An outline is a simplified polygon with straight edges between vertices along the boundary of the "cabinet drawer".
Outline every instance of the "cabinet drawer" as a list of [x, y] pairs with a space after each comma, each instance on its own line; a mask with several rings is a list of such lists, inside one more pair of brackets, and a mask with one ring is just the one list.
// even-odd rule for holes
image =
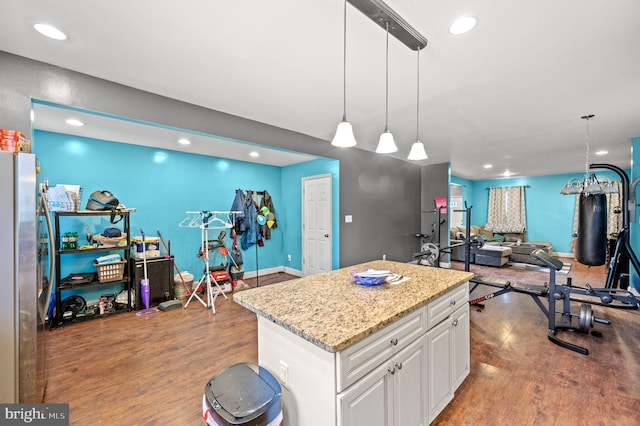
[[469, 298], [468, 291], [468, 282], [430, 302], [427, 307], [427, 329], [430, 329], [445, 319], [456, 309], [466, 303], [468, 303]]
[[396, 321], [337, 354], [337, 393], [341, 392], [398, 352], [407, 346], [417, 338], [426, 332], [426, 324], [425, 309], [421, 308]]

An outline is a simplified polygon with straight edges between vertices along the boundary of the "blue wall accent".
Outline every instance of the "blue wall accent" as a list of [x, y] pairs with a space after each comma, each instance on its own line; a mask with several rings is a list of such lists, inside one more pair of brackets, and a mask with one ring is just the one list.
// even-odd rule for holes
[[[131, 216], [131, 234], [137, 236], [142, 228], [147, 236], [157, 236], [157, 231], [161, 232], [165, 240], [171, 240], [171, 251], [179, 268], [192, 273], [197, 281], [203, 274], [203, 261], [196, 256], [200, 247], [201, 233], [200, 228], [183, 228], [178, 225], [185, 217], [185, 211], [215, 210], [230, 211], [236, 189], [267, 190], [273, 199], [278, 227], [272, 230], [270, 240], [266, 240], [264, 246], [257, 249], [259, 270], [287, 267], [287, 253], [300, 262], [301, 203], [294, 198], [300, 196], [300, 178], [293, 184], [293, 177], [326, 173], [332, 173], [337, 181], [339, 161], [322, 159], [287, 167], [279, 167], [166, 150], [40, 131], [34, 131], [32, 148], [40, 163], [39, 181], [48, 180], [50, 185], [63, 184], [76, 184], [84, 188], [80, 209], [84, 208], [91, 193], [96, 190], [110, 190], [125, 206], [137, 209]], [[60, 233], [77, 231], [83, 244], [87, 224], [93, 234], [100, 233], [107, 227], [112, 226], [107, 218], [98, 217], [80, 221], [65, 221]], [[90, 264], [94, 257], [79, 255], [65, 260], [60, 276], [93, 270]], [[256, 248], [251, 246], [243, 255], [245, 272], [256, 270]], [[337, 182], [334, 187], [334, 210], [338, 212]], [[217, 239], [219, 230], [209, 232], [209, 239]], [[231, 246], [231, 233], [227, 230], [226, 245]], [[334, 233], [335, 248], [339, 239], [337, 229]], [[340, 257], [334, 252], [334, 263]], [[103, 287], [97, 292], [106, 292]]]
[[332, 175], [332, 235], [332, 269], [337, 269], [339, 265], [339, 208], [339, 161], [330, 159], [318, 159], [284, 168], [282, 174], [282, 194], [284, 204], [288, 206], [299, 206], [298, 210], [288, 209], [284, 214], [288, 224], [285, 249], [286, 254], [292, 254], [292, 262], [287, 262], [287, 266], [297, 270], [302, 270], [302, 217], [301, 213], [302, 199], [302, 178], [329, 173]]
[[[630, 178], [630, 183], [640, 177], [640, 136], [632, 138], [632, 158]], [[637, 257], [640, 257], [640, 226], [638, 223], [638, 217], [635, 218], [629, 217], [630, 227], [630, 242], [633, 250]], [[629, 270], [631, 275], [630, 280], [631, 284], [636, 290], [640, 291], [640, 279], [632, 264], [630, 261]], [[640, 197], [639, 191], [636, 191], [636, 198]]]
[[[571, 249], [575, 203], [575, 196], [561, 195], [560, 192], [566, 183], [573, 178], [583, 179], [584, 173], [569, 174], [495, 179], [490, 180], [470, 181], [452, 176], [451, 182], [465, 185], [464, 189], [470, 192], [468, 200], [467, 193], [463, 191], [465, 199], [469, 205], [473, 205], [472, 214], [472, 224], [477, 225], [486, 224], [489, 192], [486, 188], [495, 187], [518, 186], [529, 186], [525, 191], [525, 202], [527, 221], [527, 241], [547, 241], [552, 243], [554, 252], [563, 253], [570, 253]], [[606, 176], [613, 180], [619, 180], [618, 176], [613, 172], [605, 170], [598, 170], [596, 176]]]

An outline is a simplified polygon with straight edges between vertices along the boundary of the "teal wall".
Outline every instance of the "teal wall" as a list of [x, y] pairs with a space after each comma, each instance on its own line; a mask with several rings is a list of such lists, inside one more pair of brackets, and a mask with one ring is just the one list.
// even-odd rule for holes
[[[632, 162], [630, 178], [630, 182], [632, 182], [636, 179], [640, 178], [640, 136], [638, 137], [632, 138]], [[630, 225], [630, 242], [635, 255], [640, 258], [640, 226], [638, 223], [638, 217], [635, 218], [629, 217]], [[631, 281], [632, 285], [635, 289], [640, 291], [640, 279], [632, 264], [630, 264], [629, 270], [631, 274]], [[640, 196], [639, 191], [636, 191], [636, 200]]]
[[[489, 192], [486, 188], [495, 187], [518, 186], [528, 186], [525, 190], [525, 202], [527, 222], [527, 241], [547, 241], [552, 243], [554, 252], [563, 253], [571, 253], [573, 220], [575, 205], [575, 196], [569, 195], [561, 195], [560, 191], [571, 178], [583, 179], [584, 173], [512, 178], [505, 178], [489, 180], [471, 181], [452, 176], [451, 182], [464, 185], [463, 194], [468, 205], [472, 205], [471, 223], [475, 225], [486, 224]], [[597, 170], [596, 176], [606, 176], [613, 180], [620, 180], [616, 173], [605, 170]]]
[[[338, 180], [338, 160], [321, 159], [288, 167], [279, 167], [166, 150], [40, 131], [35, 131], [33, 137], [33, 151], [38, 157], [40, 168], [39, 181], [47, 179], [52, 187], [58, 184], [74, 184], [83, 187], [82, 210], [91, 192], [98, 190], [110, 190], [125, 206], [137, 209], [131, 216], [131, 235], [140, 235], [141, 227], [147, 236], [157, 236], [158, 230], [171, 244], [171, 251], [180, 270], [191, 272], [198, 279], [202, 275], [203, 263], [197, 256], [201, 239], [200, 228], [179, 228], [186, 211], [217, 210], [230, 211], [236, 189], [267, 190], [273, 198], [278, 227], [271, 232], [272, 238], [259, 248], [251, 247], [243, 254], [245, 272], [255, 271], [257, 255], [259, 269], [290, 267], [297, 270], [301, 269], [301, 180], [303, 176], [330, 173]], [[112, 226], [107, 218], [89, 218], [82, 221], [65, 219], [62, 223], [61, 233], [75, 231], [80, 235], [83, 244], [87, 225], [92, 233], [100, 233], [107, 227]], [[90, 264], [94, 256], [79, 256], [66, 258], [60, 276], [93, 270]], [[334, 211], [338, 211], [338, 183], [334, 183]], [[334, 247], [336, 251], [339, 233], [337, 219], [334, 224]], [[217, 238], [219, 231], [210, 231], [209, 239]], [[333, 253], [334, 267], [338, 264], [338, 252]], [[227, 232], [226, 244], [231, 245], [230, 232]], [[292, 254], [292, 262], [287, 262], [287, 254]], [[107, 292], [102, 286], [97, 292]]]
[[[337, 269], [339, 265], [339, 208], [339, 161], [328, 159], [318, 159], [311, 161], [286, 167], [282, 172], [282, 189], [283, 203], [288, 206], [302, 206], [302, 178], [330, 173], [332, 177], [332, 226], [333, 230], [332, 247], [332, 269]], [[292, 254], [292, 262], [287, 262], [287, 266], [297, 270], [302, 270], [302, 216], [300, 208], [296, 209], [287, 209], [283, 214], [288, 224], [285, 245], [286, 254]]]

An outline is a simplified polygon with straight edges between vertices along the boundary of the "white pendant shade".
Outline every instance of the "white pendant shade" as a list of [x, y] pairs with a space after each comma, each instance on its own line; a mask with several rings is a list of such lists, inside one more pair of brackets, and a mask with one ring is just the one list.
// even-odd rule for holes
[[424, 160], [428, 158], [428, 156], [425, 149], [424, 144], [418, 140], [412, 144], [412, 146], [410, 152], [408, 156], [408, 160]]
[[396, 145], [392, 134], [385, 128], [385, 132], [381, 134], [378, 145], [376, 149], [376, 153], [387, 154], [392, 153], [399, 151]]
[[337, 147], [354, 147], [357, 143], [355, 139], [352, 127], [352, 125], [345, 119], [338, 124], [337, 129], [331, 144]]

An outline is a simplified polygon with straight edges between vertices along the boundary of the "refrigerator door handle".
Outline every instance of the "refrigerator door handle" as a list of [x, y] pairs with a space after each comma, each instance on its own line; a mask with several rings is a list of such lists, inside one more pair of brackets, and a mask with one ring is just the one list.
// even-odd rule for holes
[[39, 306], [41, 318], [46, 318], [46, 317], [51, 299], [53, 286], [56, 285], [55, 280], [55, 250], [53, 242], [54, 235], [51, 220], [50, 212], [49, 212], [45, 195], [41, 195], [40, 200], [41, 208], [46, 220], [49, 238], [49, 270], [50, 268], [49, 277], [49, 284], [46, 298], [44, 300], [47, 302]]

